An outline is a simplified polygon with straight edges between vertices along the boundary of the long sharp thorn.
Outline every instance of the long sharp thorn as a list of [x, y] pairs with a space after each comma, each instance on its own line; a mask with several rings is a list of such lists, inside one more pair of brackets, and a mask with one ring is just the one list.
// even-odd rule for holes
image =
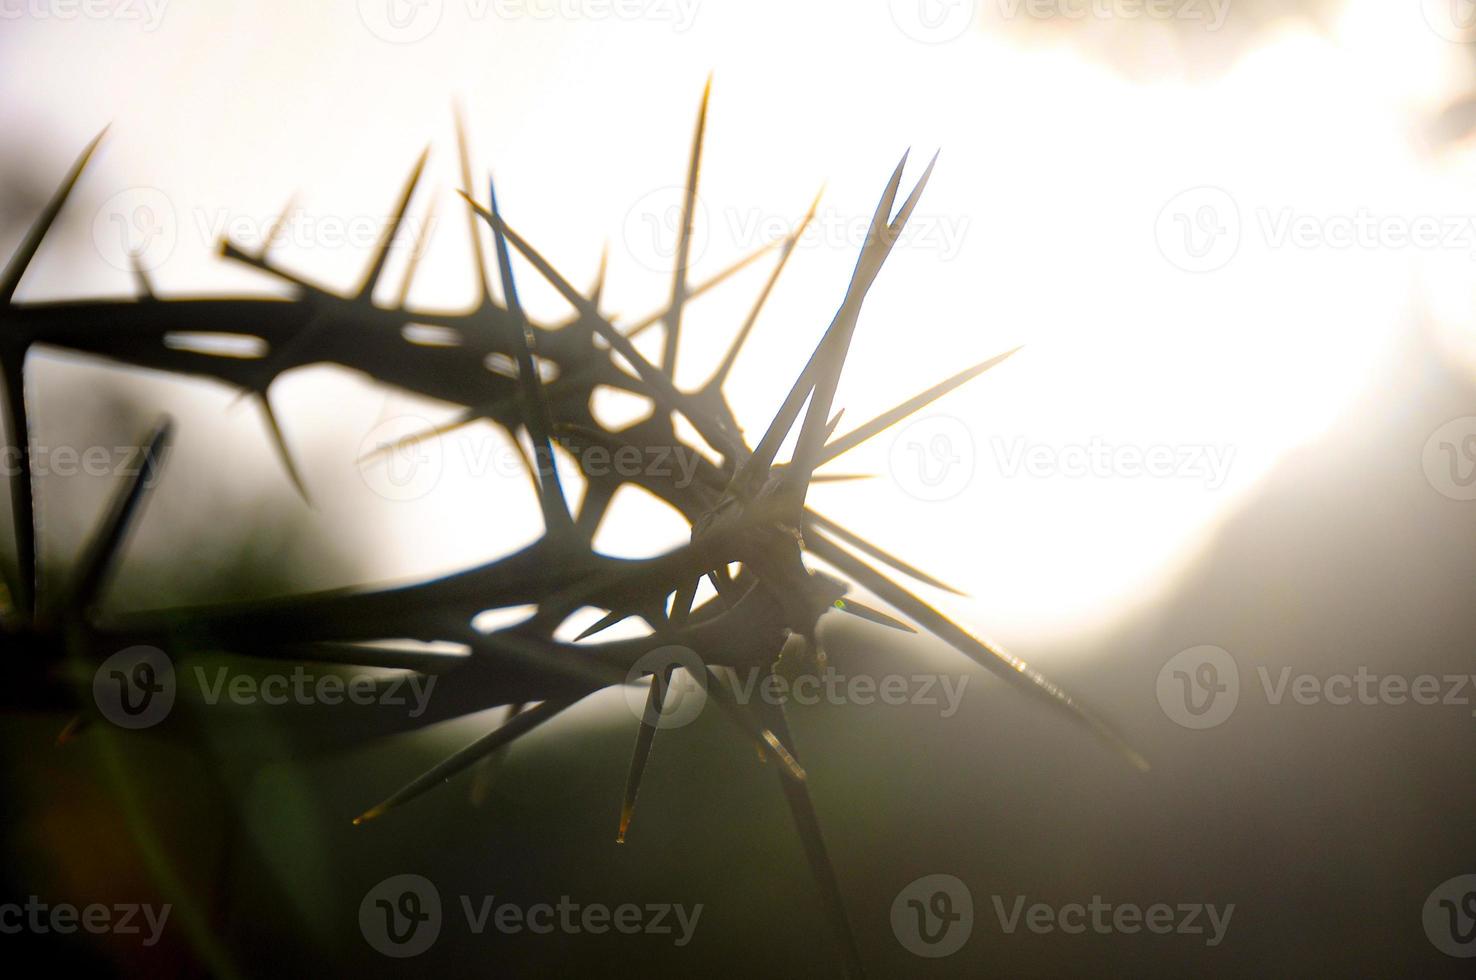
[[932, 387], [835, 440], [826, 444], [818, 462], [822, 465], [853, 449], [946, 394], [972, 380], [1013, 355], [1022, 348], [1017, 347], [965, 370]]
[[13, 523], [18, 565], [15, 598], [16, 605], [27, 616], [34, 615], [36, 598], [38, 569], [35, 532], [34, 493], [30, 452], [28, 415], [25, 394], [25, 348], [16, 346], [2, 362], [7, 403], [6, 421], [7, 441], [16, 455], [16, 464], [9, 476]]
[[811, 475], [818, 464], [826, 436], [824, 428], [850, 348], [861, 306], [866, 294], [927, 184], [937, 159], [936, 154], [893, 222], [879, 229], [877, 221], [885, 222], [900, 185], [901, 173], [908, 157], [905, 153], [877, 209], [870, 235], [860, 257], [845, 300], [825, 341], [832, 345], [824, 356], [815, 380], [807, 415], [798, 440], [792, 469], [794, 493], [802, 499]]
[[616, 842], [624, 844], [633, 817], [638, 794], [657, 730], [657, 722], [664, 708], [664, 693], [672, 679], [675, 665], [669, 665], [657, 674], [653, 674], [644, 711], [639, 724], [623, 797]]
[[[847, 976], [860, 977], [864, 975], [859, 949], [847, 914], [835, 869], [825, 844], [818, 816], [805, 781], [780, 779], [781, 785], [805, 853], [815, 884], [819, 890], [827, 921]], [[753, 707], [768, 728], [783, 741], [793, 745], [783, 706], [757, 703]]]
[[157, 424], [144, 443], [142, 464], [129, 482], [120, 487], [104, 520], [100, 523], [83, 555], [67, 607], [72, 614], [83, 614], [100, 596], [109, 574], [150, 490], [155, 486], [172, 430], [172, 422], [166, 417]]
[[297, 206], [297, 197], [295, 195], [289, 198], [286, 205], [269, 227], [258, 252], [258, 258], [264, 261], [282, 228], [286, 223]]
[[596, 622], [585, 629], [574, 639], [576, 643], [595, 635], [608, 629], [628, 618], [632, 614], [616, 610], [608, 613]]
[[314, 505], [302, 475], [291, 453], [283, 429], [272, 405], [268, 393], [264, 390], [253, 392], [253, 397], [257, 401], [274, 448], [286, 472], [298, 493], [310, 508]]
[[961, 596], [966, 594], [872, 544], [847, 529], [812, 510], [807, 508], [805, 512], [805, 519], [815, 527], [913, 579], [936, 588]]
[[916, 629], [910, 625], [892, 616], [849, 598], [837, 599], [832, 606], [839, 611], [872, 623], [907, 633], [917, 633]]
[[[486, 306], [490, 301], [490, 292], [486, 263], [479, 224], [475, 213], [468, 213], [468, 225], [474, 260], [477, 268], [477, 283], [479, 291], [478, 307]], [[471, 159], [462, 106], [456, 105], [454, 110], [462, 185], [461, 194], [472, 201], [473, 187]]]
[[513, 275], [507, 241], [499, 214], [495, 188], [489, 179], [490, 212], [494, 219], [492, 226], [504, 299], [513, 318], [514, 349], [518, 366], [519, 383], [524, 397], [524, 422], [532, 442], [539, 476], [538, 484], [540, 500], [547, 529], [556, 534], [571, 529], [573, 522], [559, 479], [552, 447], [552, 421], [545, 390], [534, 357], [534, 340], [532, 328], [520, 304]]
[[815, 216], [823, 190], [815, 197], [808, 211], [792, 234], [786, 238], [775, 266], [751, 309], [744, 323], [731, 343], [717, 369], [707, 383], [707, 389], [720, 389], [729, 375], [761, 312], [795, 248]]
[[502, 234], [577, 311], [588, 318], [596, 332], [610, 344], [614, 350], [632, 366], [643, 381], [651, 388], [650, 395], [664, 410], [683, 413], [710, 444], [726, 453], [738, 451], [733, 438], [707, 415], [691, 404], [691, 399], [676, 389], [670, 378], [644, 357], [624, 334], [617, 330], [590, 305], [589, 301], [536, 250], [500, 217], [463, 195], [475, 212]]
[[596, 276], [589, 299], [590, 306], [598, 313], [607, 279], [609, 254], [609, 245], [608, 240], [602, 248], [601, 255]]
[[708, 670], [708, 691], [732, 722], [751, 739], [762, 757], [772, 754], [780, 764], [780, 773], [784, 780], [804, 781], [808, 778], [807, 773], [786, 744], [788, 736], [781, 737], [753, 713], [740, 704], [725, 678], [712, 666]]
[[543, 702], [516, 715], [496, 730], [469, 744], [409, 783], [378, 804], [365, 811], [352, 821], [357, 827], [379, 817], [389, 810], [416, 798], [460, 772], [483, 757], [507, 744], [558, 714], [573, 702], [565, 700]]
[[869, 256], [886, 247], [883, 231], [898, 190], [907, 158], [905, 153], [883, 192], [842, 304], [754, 451], [739, 468], [731, 484], [739, 493], [749, 493], [766, 478], [775, 456], [809, 397], [810, 406], [795, 454], [797, 482], [801, 489], [806, 486], [819, 449], [818, 428], [829, 415], [829, 403], [833, 395], [833, 383], [828, 385], [830, 394], [822, 399], [818, 383], [828, 374], [836, 381], [862, 299], [871, 277]]
[[[667, 666], [657, 675], [653, 675], [645, 709], [641, 719], [626, 786], [616, 843], [624, 843], [634, 809], [641, 782], [664, 704], [664, 696], [671, 682], [675, 667], [673, 663]], [[678, 589], [674, 597], [668, 627], [678, 629], [685, 625], [695, 596], [697, 580], [690, 580]]]
[[439, 195], [434, 195], [427, 209], [427, 217], [418, 230], [416, 240], [408, 258], [403, 280], [396, 302], [396, 309], [405, 310], [411, 288], [421, 260], [427, 246]]
[[930, 605], [823, 536], [817, 536], [807, 544], [814, 553], [944, 642], [1004, 679], [1053, 705], [1089, 729], [1139, 771], [1147, 771], [1150, 764], [1109, 725], [1076, 701], [1070, 694], [1019, 658], [968, 633]]
[[449, 420], [422, 431], [408, 434], [392, 442], [380, 445], [364, 454], [357, 462], [361, 464], [369, 462], [394, 452], [410, 448], [422, 442], [447, 435], [487, 417], [488, 413], [485, 408], [473, 406], [465, 409]]
[[130, 265], [142, 299], [148, 301], [157, 299], [148, 270], [142, 263], [141, 255], [137, 252], [131, 252], [130, 257]]
[[0, 307], [4, 307], [12, 301], [18, 286], [30, 263], [34, 258], [45, 236], [55, 221], [91, 158], [107, 132], [105, 127], [83, 150], [42, 212], [31, 226], [16, 252], [0, 275]]
[[676, 252], [671, 298], [665, 319], [666, 330], [661, 367], [668, 377], [674, 377], [675, 373], [682, 315], [688, 292], [688, 267], [702, 151], [712, 80], [709, 74], [703, 93], [693, 139], [683, 199], [683, 206]]
[[[687, 297], [689, 301], [700, 297], [745, 269], [788, 239], [777, 239], [761, 246], [724, 269], [689, 288]], [[633, 339], [648, 329], [664, 321], [667, 310], [660, 310], [625, 328], [624, 335], [627, 339]]]
[[415, 164], [402, 192], [391, 222], [386, 228], [379, 241], [374, 259], [365, 277], [356, 298], [363, 303], [372, 301], [374, 291], [382, 274], [397, 235], [407, 213], [412, 197], [421, 177], [430, 151], [428, 146], [422, 153]]

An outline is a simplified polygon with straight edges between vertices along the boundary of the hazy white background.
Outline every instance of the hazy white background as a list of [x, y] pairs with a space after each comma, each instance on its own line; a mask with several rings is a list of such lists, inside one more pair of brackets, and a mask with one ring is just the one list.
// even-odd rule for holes
[[[740, 418], [756, 438], [835, 308], [875, 199], [902, 150], [913, 147], [910, 181], [936, 148], [943, 154], [913, 227], [872, 292], [838, 400], [853, 425], [972, 362], [1024, 343], [1017, 357], [936, 406], [916, 428], [892, 431], [833, 468], [878, 479], [815, 490], [816, 506], [971, 593], [944, 607], [1026, 652], [1031, 636], [1081, 630], [1151, 598], [1275, 462], [1324, 431], [1377, 377], [1391, 346], [1429, 320], [1452, 357], [1468, 350], [1475, 231], [1453, 244], [1279, 242], [1276, 229], [1289, 215], [1321, 227], [1366, 213], [1395, 226], [1422, 216], [1459, 224], [1476, 211], [1460, 148], [1435, 152], [1424, 124], [1461, 88], [1468, 54], [1433, 6], [1356, 0], [1306, 19], [1233, 3], [1220, 31], [1120, 14], [1044, 24], [1001, 0], [959, 5], [878, 0], [517, 4], [392, 0], [374, 2], [102, 5], [70, 18], [59, 2], [0, 0], [0, 115], [7, 167], [57, 175], [102, 125], [113, 124], [103, 152], [21, 292], [27, 301], [131, 291], [111, 235], [146, 202], [161, 223], [147, 256], [162, 294], [273, 290], [271, 281], [221, 262], [213, 250], [222, 228], [259, 233], [295, 193], [303, 225], [274, 257], [314, 279], [348, 288], [366, 265], [368, 245], [338, 241], [331, 224], [378, 228], [419, 150], [434, 145], [428, 180], [413, 213], [422, 222], [433, 190], [440, 202], [412, 303], [441, 309], [469, 302], [473, 283], [456, 175], [451, 103], [465, 104], [480, 173], [494, 167], [506, 216], [578, 283], [592, 281], [603, 242], [611, 244], [607, 307], [630, 319], [654, 309], [670, 291], [659, 239], [649, 237], [680, 184], [702, 81], [714, 73], [695, 273], [698, 279], [796, 222], [823, 183], [820, 222], [793, 259], [729, 385]], [[450, 413], [330, 370], [285, 377], [272, 392], [328, 526], [371, 581], [408, 578], [477, 564], [536, 533], [536, 514], [522, 477], [467, 471], [491, 430], [469, 431], [439, 447], [443, 476], [419, 501], [382, 500], [355, 467], [361, 441], [386, 418]], [[199, 549], [260, 495], [299, 508], [252, 411], [213, 386], [149, 380], [148, 398], [189, 417], [144, 534], [158, 533], [190, 498], [209, 497], [227, 510], [195, 528]], [[1203, 476], [1013, 470], [1014, 454], [1032, 446], [1056, 460], [1094, 444], [1229, 458], [1223, 486]], [[696, 303], [684, 331], [681, 382], [705, 379], [763, 280], [761, 268]], [[50, 357], [32, 378], [40, 428], [54, 441], [84, 439], [86, 421], [49, 393], [99, 370]], [[684, 537], [679, 521], [651, 506], [612, 515], [611, 550], [649, 553]], [[932, 500], [915, 467], [941, 432], [957, 465], [950, 500]], [[1225, 232], [1203, 272], [1182, 245], [1209, 203]], [[522, 266], [525, 301], [551, 323], [568, 310]]]

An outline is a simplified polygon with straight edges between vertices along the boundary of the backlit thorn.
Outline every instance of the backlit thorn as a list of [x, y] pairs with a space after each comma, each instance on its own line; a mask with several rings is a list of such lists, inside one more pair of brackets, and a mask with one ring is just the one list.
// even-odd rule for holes
[[[467, 218], [478, 290], [478, 308], [483, 308], [492, 302], [480, 227], [475, 212], [469, 212]], [[470, 201], [474, 201], [472, 167], [463, 109], [458, 102], [453, 107], [458, 148], [459, 163], [462, 186], [459, 192]]]
[[74, 740], [85, 728], [87, 724], [85, 717], [79, 714], [72, 717], [58, 734], [55, 741], [57, 747], [63, 746]]
[[825, 426], [853, 338], [861, 304], [893, 245], [901, 234], [933, 172], [937, 159], [936, 153], [895, 217], [885, 228], [885, 233], [877, 231], [878, 221], [884, 222], [900, 185], [901, 171], [908, 158], [905, 154], [877, 210], [873, 228], [878, 240], [869, 237], [857, 264], [857, 273], [853, 278], [840, 312], [822, 344], [830, 344], [815, 380], [806, 417], [796, 446], [789, 484], [802, 501], [810, 476], [818, 465], [826, 437]]
[[416, 798], [455, 775], [485, 756], [510, 743], [556, 715], [570, 705], [571, 701], [545, 701], [514, 716], [494, 731], [476, 740], [413, 780], [384, 800], [355, 817], [352, 822], [354, 826], [359, 826], [379, 818], [392, 809]]
[[742, 326], [732, 341], [719, 365], [704, 387], [710, 390], [720, 390], [727, 379], [761, 312], [795, 248], [815, 216], [823, 191], [823, 187], [813, 200], [809, 209], [797, 226], [793, 233], [785, 238], [777, 261]]
[[739, 467], [730, 485], [730, 492], [744, 498], [751, 496], [768, 478], [775, 456], [808, 401], [809, 409], [795, 453], [792, 484], [801, 498], [818, 449], [818, 430], [828, 418], [834, 388], [832, 382], [826, 385], [827, 397], [812, 397], [822, 377], [838, 377], [861, 304], [892, 244], [883, 230], [899, 189], [907, 157], [905, 153], [883, 192], [843, 300], [830, 324], [752, 453]]
[[356, 297], [359, 302], [371, 303], [375, 289], [382, 274], [395, 240], [406, 216], [413, 195], [422, 175], [430, 150], [428, 146], [417, 160], [403, 189], [390, 224], [386, 227], [377, 246], [371, 265], [364, 278]]
[[285, 435], [266, 390], [258, 390], [251, 393], [260, 408], [266, 428], [274, 449], [288, 476], [300, 496], [309, 507], [313, 507], [313, 503], [305, 482], [288, 446]]
[[659, 674], [653, 674], [643, 714], [639, 723], [622, 802], [621, 815], [616, 839], [617, 843], [624, 843], [632, 820], [643, 777], [657, 730], [655, 719], [660, 719], [664, 706], [664, 695], [672, 680], [675, 664], [664, 667]]
[[1016, 348], [991, 358], [953, 376], [862, 425], [836, 440], [827, 442], [820, 456], [820, 465], [827, 463], [870, 439], [941, 397], [1008, 359], [1022, 348]]
[[427, 216], [418, 231], [415, 243], [408, 258], [403, 280], [395, 305], [398, 310], [405, 311], [410, 291], [421, 260], [428, 245], [430, 233], [434, 223], [434, 218], [439, 198], [439, 193], [433, 195], [426, 212]]
[[725, 453], [738, 451], [735, 436], [724, 429], [688, 396], [676, 389], [670, 378], [643, 356], [627, 337], [594, 310], [587, 298], [576, 289], [535, 249], [499, 216], [466, 198], [471, 207], [522, 254], [547, 281], [582, 315], [588, 318], [593, 328], [637, 373], [650, 388], [649, 395], [663, 410], [684, 414], [708, 443]]
[[18, 575], [14, 592], [15, 606], [27, 617], [34, 617], [37, 593], [38, 565], [35, 532], [35, 517], [29, 432], [29, 419], [26, 400], [24, 368], [26, 349], [23, 345], [6, 346], [0, 337], [0, 368], [3, 372], [7, 411], [5, 415], [7, 442], [14, 450], [16, 464], [8, 474], [14, 535], [17, 553]]
[[807, 525], [815, 527], [909, 577], [938, 589], [962, 596], [964, 593], [874, 545], [842, 526], [807, 507], [805, 514]]
[[[788, 239], [780, 238], [764, 244], [717, 273], [695, 285], [690, 286], [687, 295], [687, 300], [694, 300], [704, 295], [750, 266]], [[626, 327], [623, 332], [626, 338], [632, 340], [648, 329], [662, 322], [668, 313], [664, 308]]]
[[69, 600], [64, 605], [66, 615], [82, 616], [101, 596], [107, 580], [150, 492], [157, 483], [172, 431], [172, 421], [166, 416], [158, 422], [143, 443], [143, 462], [130, 479], [120, 486], [105, 517], [98, 526], [81, 557]]
[[[827, 849], [807, 783], [781, 778], [780, 782], [822, 903], [834, 942], [849, 976], [862, 976], [864, 972], [858, 946], [851, 928], [834, 866]], [[771, 705], [758, 698], [753, 705], [753, 710], [766, 724], [766, 730], [775, 736], [773, 745], [783, 748], [782, 739], [793, 742], [782, 705]]]
[[592, 287], [589, 301], [592, 308], [598, 313], [607, 279], [609, 254], [610, 250], [608, 241], [606, 241], [602, 249], [595, 281]]
[[680, 227], [676, 251], [671, 298], [665, 319], [666, 331], [661, 367], [668, 377], [674, 377], [683, 310], [687, 299], [688, 267], [703, 143], [713, 77], [709, 75], [703, 92], [693, 139], [684, 193]]
[[129, 254], [130, 265], [142, 299], [146, 301], [152, 301], [157, 299], [147, 268], [142, 263], [141, 254], [136, 251]]
[[257, 252], [258, 258], [265, 260], [280, 233], [298, 206], [298, 198], [295, 194], [288, 199], [287, 203], [268, 228], [266, 233]]
[[892, 581], [840, 546], [816, 534], [808, 543], [810, 549], [820, 558], [926, 630], [972, 660], [1025, 691], [1036, 696], [1085, 726], [1136, 769], [1147, 772], [1149, 763], [1107, 723], [1088, 710], [1058, 685], [1020, 659], [997, 646], [981, 640], [953, 622], [926, 602]]
[[72, 166], [42, 212], [28, 230], [20, 245], [0, 276], [0, 308], [10, 304], [21, 280], [38, 251], [42, 241], [54, 223], [99, 145], [108, 131], [106, 126], [84, 149]]
[[503, 225], [500, 221], [495, 188], [489, 178], [489, 200], [494, 238], [504, 300], [513, 319], [514, 353], [518, 368], [518, 379], [523, 398], [523, 421], [534, 448], [534, 460], [538, 473], [538, 490], [546, 528], [551, 533], [562, 534], [573, 529], [573, 520], [559, 480], [552, 445], [553, 423], [542, 381], [534, 357], [534, 334], [518, 297]]

